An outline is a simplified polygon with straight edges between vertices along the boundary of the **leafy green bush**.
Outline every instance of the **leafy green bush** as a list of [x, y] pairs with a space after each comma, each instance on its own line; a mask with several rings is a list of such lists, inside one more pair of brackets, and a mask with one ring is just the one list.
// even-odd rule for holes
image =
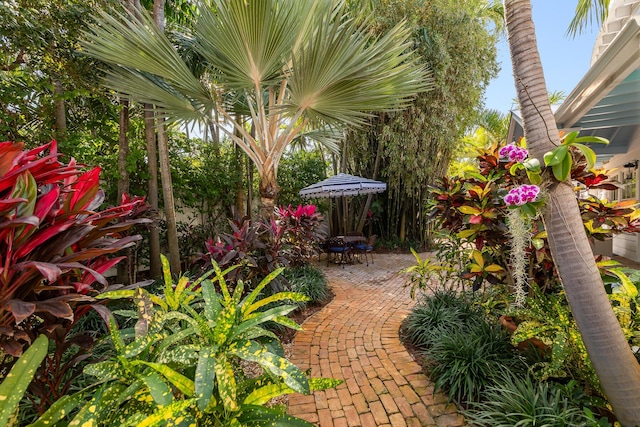
[[550, 378], [572, 378], [577, 380], [583, 385], [588, 386], [592, 393], [601, 393], [599, 381], [596, 375], [579, 332], [563, 292], [544, 295], [537, 289], [533, 298], [527, 298], [525, 307], [510, 310], [506, 313], [514, 317], [518, 326], [511, 338], [511, 342], [515, 345], [535, 337], [549, 347], [547, 358], [531, 366], [530, 370], [538, 380], [546, 380]]
[[431, 376], [435, 381], [435, 390], [442, 389], [448, 392], [450, 399], [454, 399], [459, 402], [472, 401], [477, 401], [484, 389], [495, 384], [504, 374], [505, 369], [523, 373], [526, 368], [523, 361], [511, 345], [507, 333], [498, 325], [491, 325], [483, 320], [466, 328], [456, 328], [445, 330], [437, 329], [430, 340], [429, 346], [425, 351]]
[[422, 295], [422, 298], [409, 315], [403, 329], [403, 335], [413, 344], [422, 348], [428, 347], [437, 336], [455, 329], [461, 329], [483, 320], [482, 312], [471, 302], [453, 290], [439, 289], [431, 295]]
[[469, 410], [464, 413], [466, 419], [475, 426], [482, 427], [527, 427], [531, 426], [562, 427], [578, 426], [582, 427], [591, 426], [609, 426], [607, 420], [596, 421], [595, 417], [588, 408], [583, 408], [583, 402], [576, 398], [575, 385], [563, 386], [548, 382], [537, 382], [529, 375], [522, 378], [510, 374], [506, 374], [503, 381], [487, 388], [482, 402], [472, 404]]
[[[274, 397], [295, 392], [304, 393], [336, 386], [340, 381], [321, 378], [309, 378], [286, 358], [278, 338], [263, 327], [266, 322], [274, 322], [293, 328], [300, 328], [297, 324], [285, 316], [297, 307], [284, 301], [300, 302], [306, 297], [292, 292], [281, 292], [259, 300], [260, 293], [282, 270], [278, 270], [269, 275], [251, 292], [245, 296], [243, 283], [238, 281], [232, 293], [225, 279], [226, 273], [214, 263], [214, 269], [194, 281], [184, 276], [174, 283], [171, 277], [167, 260], [163, 258], [165, 286], [163, 296], [150, 294], [142, 289], [113, 291], [100, 295], [104, 299], [134, 298], [138, 312], [136, 325], [129, 329], [120, 329], [112, 315], [109, 319], [110, 336], [115, 355], [85, 368], [85, 373], [95, 378], [94, 384], [57, 402], [32, 426], [53, 425], [71, 413], [69, 425], [168, 426], [189, 425], [198, 426], [247, 425], [278, 425], [311, 426], [304, 421], [288, 415], [282, 408], [269, 408], [264, 405]], [[247, 378], [242, 372], [240, 361], [257, 363], [264, 373], [256, 378]], [[207, 278], [215, 272], [213, 280]], [[220, 292], [216, 292], [215, 281]]]
[[326, 302], [331, 296], [331, 292], [328, 286], [328, 281], [325, 275], [313, 265], [309, 264], [304, 266], [295, 268], [285, 269], [283, 275], [288, 282], [292, 291], [304, 295], [308, 298], [307, 302], [297, 303], [302, 307], [309, 303], [313, 304]]

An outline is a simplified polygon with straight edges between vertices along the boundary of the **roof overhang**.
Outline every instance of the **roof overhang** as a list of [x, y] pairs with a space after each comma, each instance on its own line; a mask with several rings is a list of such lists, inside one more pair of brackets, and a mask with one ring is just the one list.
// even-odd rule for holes
[[[634, 104], [636, 114], [627, 120], [610, 125], [617, 126], [630, 123], [639, 124], [638, 115], [640, 98], [640, 74], [637, 70], [640, 66], [640, 16], [632, 16], [606, 50], [591, 67], [582, 79], [557, 110], [554, 115], [559, 128], [572, 128], [586, 116], [596, 116], [598, 112], [593, 110], [598, 104], [601, 115], [609, 107], [612, 111], [616, 105], [621, 106]], [[598, 126], [595, 121], [590, 128], [601, 127], [606, 124], [602, 120]]]
[[[554, 113], [558, 129], [568, 131], [579, 130], [581, 135], [596, 135], [610, 140], [610, 145], [596, 144], [592, 147], [600, 157], [609, 157], [613, 155], [627, 152], [631, 141], [640, 134], [640, 16], [631, 16], [604, 52], [594, 63], [579, 83]], [[512, 112], [507, 142], [512, 141], [523, 135], [521, 118]]]

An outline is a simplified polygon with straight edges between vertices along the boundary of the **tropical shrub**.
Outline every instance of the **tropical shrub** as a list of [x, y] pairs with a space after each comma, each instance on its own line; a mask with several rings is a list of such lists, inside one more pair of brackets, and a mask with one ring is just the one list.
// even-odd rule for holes
[[[472, 249], [465, 269], [460, 278], [473, 282], [473, 288], [478, 289], [485, 283], [506, 285], [510, 287], [514, 285], [511, 262], [511, 244], [507, 219], [508, 209], [503, 199], [509, 190], [528, 179], [531, 174], [522, 164], [510, 158], [502, 158], [499, 147], [493, 146], [478, 156], [478, 172], [469, 173], [466, 177], [444, 177], [431, 189], [429, 203], [435, 227], [458, 241], [461, 247]], [[632, 203], [622, 202], [611, 203], [590, 197], [578, 199], [587, 234], [596, 239], [610, 237], [613, 233], [638, 231], [638, 213]], [[533, 280], [539, 288], [552, 290], [560, 287], [546, 239], [546, 233], [540, 220], [533, 218], [529, 223], [529, 245], [525, 249], [527, 270], [526, 275]], [[571, 161], [571, 178], [578, 183], [581, 189], [615, 189], [615, 185], [607, 180], [606, 172], [588, 169], [587, 159], [576, 150], [565, 147], [568, 152], [575, 151], [576, 161]]]
[[439, 262], [437, 257], [427, 257], [423, 260], [417, 252], [412, 248], [410, 248], [411, 253], [413, 254], [416, 260], [416, 264], [406, 268], [401, 271], [409, 276], [404, 286], [410, 287], [410, 295], [412, 299], [415, 299], [417, 293], [429, 290], [436, 290], [439, 288], [447, 286], [452, 275], [455, 274], [451, 263], [447, 262]]
[[294, 268], [288, 268], [284, 270], [283, 275], [289, 284], [291, 291], [299, 293], [307, 297], [308, 301], [297, 303], [301, 308], [309, 304], [316, 304], [326, 302], [331, 296], [331, 292], [328, 286], [328, 281], [325, 275], [321, 271], [311, 264], [308, 264], [303, 266]]
[[[251, 287], [279, 267], [293, 267], [305, 265], [318, 250], [319, 243], [324, 236], [320, 230], [320, 225], [323, 219], [314, 205], [299, 206], [295, 209], [291, 207], [281, 207], [276, 210], [273, 217], [264, 222], [251, 220], [247, 217], [238, 218], [229, 221], [232, 233], [220, 233], [216, 239], [208, 239], [205, 243], [206, 253], [197, 261], [204, 270], [210, 265], [210, 260], [215, 260], [222, 268], [239, 263], [242, 267], [231, 273], [234, 280], [241, 279]], [[282, 278], [277, 278], [270, 284], [275, 291], [280, 291], [288, 287]]]
[[[95, 378], [95, 384], [56, 404], [33, 425], [53, 425], [64, 418], [74, 404], [80, 409], [70, 416], [69, 425], [124, 426], [156, 425], [161, 426], [192, 425], [196, 426], [257, 425], [272, 423], [279, 425], [306, 426], [310, 424], [286, 414], [283, 409], [263, 406], [273, 397], [296, 392], [307, 394], [311, 391], [336, 386], [340, 381], [329, 379], [310, 379], [283, 356], [283, 350], [277, 337], [262, 326], [269, 321], [295, 328], [300, 328], [285, 315], [296, 308], [296, 304], [281, 304], [287, 301], [302, 301], [306, 297], [292, 292], [283, 292], [261, 299], [260, 294], [281, 269], [267, 276], [255, 289], [245, 296], [243, 281], [238, 281], [231, 293], [223, 272], [215, 263], [213, 269], [193, 281], [184, 275], [175, 284], [171, 277], [167, 260], [163, 259], [165, 286], [162, 297], [150, 294], [141, 288], [134, 290], [118, 290], [100, 294], [100, 299], [134, 298], [138, 310], [136, 325], [130, 329], [119, 329], [114, 315], [109, 318], [110, 336], [115, 356], [85, 367], [85, 373]], [[247, 378], [239, 367], [240, 360], [258, 363], [265, 373], [256, 378]], [[220, 291], [216, 292], [214, 281]]]
[[[600, 260], [598, 263], [605, 287], [607, 293], [612, 304], [614, 312], [629, 343], [637, 348], [640, 347], [640, 295], [638, 291], [640, 284], [640, 270], [623, 267], [619, 262], [612, 260]], [[640, 356], [640, 351], [636, 350], [636, 356]]]
[[281, 206], [277, 209], [275, 217], [271, 222], [271, 227], [275, 229], [272, 234], [278, 240], [282, 250], [285, 254], [289, 266], [296, 267], [308, 264], [312, 257], [318, 254], [319, 247], [319, 243], [325, 236], [320, 229], [323, 218], [319, 213], [315, 205], [300, 205], [294, 208], [290, 205], [286, 207]]
[[496, 383], [504, 374], [505, 370], [511, 370], [524, 372], [526, 368], [523, 360], [517, 353], [509, 341], [508, 334], [498, 325], [481, 321], [476, 323], [457, 328], [448, 328], [444, 330], [435, 330], [429, 340], [429, 345], [424, 352], [427, 358], [427, 364], [431, 377], [435, 382], [434, 390], [443, 389], [449, 394], [449, 398], [461, 403], [468, 401], [477, 401], [486, 388]]
[[523, 377], [505, 373], [504, 378], [498, 383], [488, 387], [484, 393], [484, 399], [480, 402], [472, 403], [469, 410], [465, 411], [464, 415], [474, 426], [483, 427], [506, 427], [517, 426], [528, 427], [538, 426], [561, 427], [610, 426], [606, 419], [598, 420], [585, 402], [586, 400], [574, 382], [564, 386], [548, 382], [538, 382], [528, 375]]
[[80, 313], [89, 309], [86, 304], [93, 301], [92, 295], [107, 288], [107, 281], [101, 274], [120, 261], [123, 257], [108, 257], [140, 240], [138, 235], [122, 237], [122, 233], [135, 225], [149, 220], [132, 218], [145, 205], [142, 198], [123, 198], [123, 204], [101, 211], [96, 211], [103, 201], [103, 194], [99, 189], [99, 167], [85, 172], [72, 160], [67, 164], [60, 162], [56, 142], [52, 142], [32, 150], [23, 150], [23, 143], [0, 142], [0, 256], [2, 260], [0, 279], [0, 346], [7, 353], [18, 356], [24, 345], [29, 343], [42, 331], [53, 331], [57, 325], [72, 322]]
[[[563, 292], [544, 294], [535, 288], [533, 296], [527, 300], [524, 307], [507, 310], [506, 313], [514, 317], [517, 327], [512, 336], [512, 342], [516, 345], [531, 339], [541, 340], [549, 349], [545, 358], [532, 366], [531, 371], [536, 378], [543, 380], [550, 378], [571, 378], [586, 386], [590, 393], [601, 394], [600, 385], [592, 366]], [[599, 260], [598, 265], [615, 313], [623, 331], [632, 346], [640, 345], [640, 315], [637, 285], [640, 281], [640, 271], [622, 267], [619, 262], [611, 260]]]
[[[93, 299], [97, 294], [107, 289], [108, 283], [102, 274], [125, 257], [113, 257], [117, 252], [134, 244], [141, 238], [136, 235], [128, 235], [134, 225], [148, 223], [148, 219], [139, 218], [147, 208], [143, 198], [131, 198], [125, 195], [121, 205], [98, 211], [104, 199], [104, 194], [99, 188], [99, 167], [86, 171], [72, 159], [69, 163], [61, 163], [56, 141], [31, 150], [23, 150], [23, 143], [0, 142], [0, 260], [0, 346], [8, 355], [19, 356], [38, 334], [46, 334], [53, 342], [52, 350], [46, 357], [27, 394], [41, 413], [54, 401], [66, 393], [74, 377], [80, 373], [77, 362], [89, 357], [95, 336], [88, 330], [70, 332], [81, 318], [92, 309], [105, 312], [106, 308]], [[5, 372], [15, 361], [11, 358], [4, 358], [2, 368]]]
[[577, 380], [582, 386], [586, 386], [590, 393], [601, 394], [599, 382], [589, 358], [563, 292], [553, 293], [544, 295], [537, 289], [534, 296], [526, 299], [524, 307], [508, 309], [506, 313], [515, 319], [517, 328], [511, 337], [511, 342], [516, 345], [533, 338], [542, 341], [548, 348], [547, 357], [530, 367], [530, 371], [537, 379], [542, 381], [552, 378], [571, 378]]

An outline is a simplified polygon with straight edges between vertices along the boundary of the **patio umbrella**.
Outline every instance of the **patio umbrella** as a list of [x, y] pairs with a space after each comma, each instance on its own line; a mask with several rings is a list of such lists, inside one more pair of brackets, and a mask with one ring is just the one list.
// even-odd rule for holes
[[336, 197], [380, 193], [386, 190], [386, 183], [348, 174], [341, 173], [339, 174], [304, 188], [299, 192], [300, 196], [306, 198], [331, 198]]
[[[384, 192], [387, 186], [386, 183], [348, 174], [341, 173], [339, 174], [304, 188], [299, 193], [302, 198], [330, 198], [347, 196], [364, 195]], [[341, 225], [343, 234], [347, 232], [347, 220], [345, 212], [347, 211], [347, 198], [345, 197], [344, 202], [343, 220]], [[329, 220], [331, 231], [333, 231], [333, 222], [331, 218], [331, 213], [332, 209], [330, 206], [329, 215]]]

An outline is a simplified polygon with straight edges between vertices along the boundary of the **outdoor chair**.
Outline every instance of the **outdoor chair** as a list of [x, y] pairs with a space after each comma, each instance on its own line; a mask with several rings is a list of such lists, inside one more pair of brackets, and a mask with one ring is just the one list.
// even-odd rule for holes
[[352, 248], [342, 238], [333, 237], [326, 240], [325, 243], [325, 249], [328, 255], [327, 258], [327, 264], [328, 266], [332, 258], [336, 261], [342, 264], [344, 269], [344, 265], [349, 259], [350, 252]]
[[371, 256], [371, 262], [373, 265], [373, 253], [375, 242], [378, 236], [374, 234], [369, 237], [366, 242], [357, 244], [353, 247], [359, 254], [363, 254], [368, 267], [368, 260], [367, 255]]

